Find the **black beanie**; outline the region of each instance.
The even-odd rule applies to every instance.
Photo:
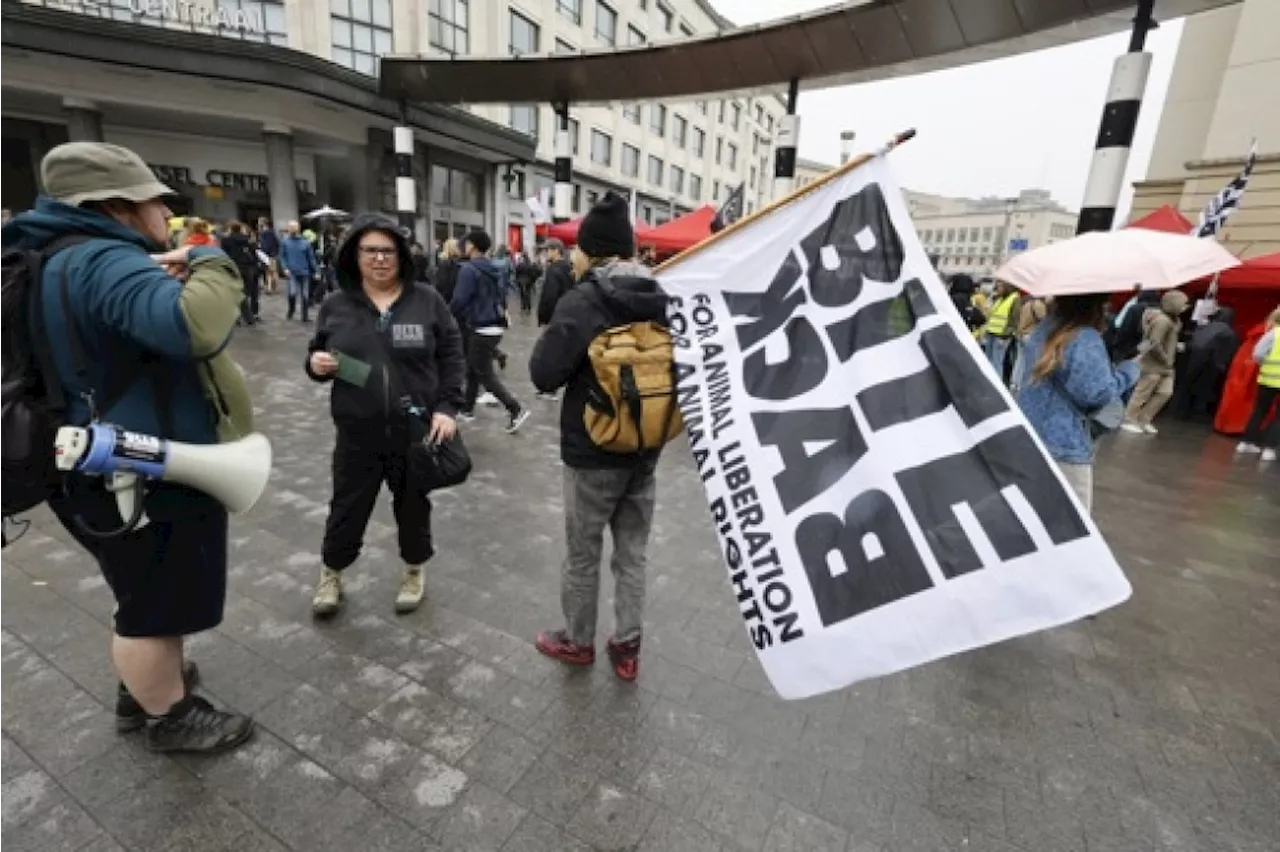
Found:
[[[627,202],[615,192],[609,191],[600,202],[594,205],[581,222],[576,242],[583,253],[592,258],[604,258],[613,257],[630,258],[635,255],[635,240]]]

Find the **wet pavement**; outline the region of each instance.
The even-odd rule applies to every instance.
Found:
[[[115,680],[106,654],[111,597],[93,565],[44,512],[3,557],[3,836],[6,852],[25,850],[503,850],[507,852],[769,850],[876,852],[1140,852],[1144,850],[1275,851],[1280,831],[1280,472],[1232,457],[1232,441],[1176,423],[1155,438],[1121,435],[1109,441],[1098,469],[1097,517],[1136,588],[1133,600],[1097,618],[940,662],[813,700],[789,703],[772,696],[740,624],[692,466],[682,452],[669,452],[661,468],[641,677],[634,686],[618,682],[602,659],[592,670],[565,670],[532,650],[534,631],[557,625],[562,509],[555,404],[535,399],[523,368],[535,331],[519,324],[508,337],[511,387],[536,412],[517,437],[503,434],[503,413],[490,408],[465,432],[478,466],[469,484],[435,500],[436,559],[429,565],[428,603],[409,617],[392,613],[399,568],[388,499],[381,500],[361,560],[349,571],[348,608],[331,623],[313,623],[308,608],[329,494],[328,460],[332,439],[325,389],[307,381],[301,371],[306,329],[283,321],[281,297],[266,298],[267,324],[240,332],[233,349],[251,378],[261,428],[274,442],[277,463],[270,489],[254,512],[233,521],[230,592],[224,625],[188,644],[213,699],[254,714],[261,726],[253,744],[219,759],[155,757],[111,727]]]

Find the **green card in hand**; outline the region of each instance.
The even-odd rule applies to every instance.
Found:
[[[331,352],[338,362],[337,379],[362,388],[367,384],[372,369],[370,364],[336,350]]]

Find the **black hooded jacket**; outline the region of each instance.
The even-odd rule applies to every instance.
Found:
[[[410,280],[415,268],[408,243],[393,220],[379,214],[363,214],[354,220],[338,250],[336,265],[339,291],[323,302],[317,317],[315,334],[308,347],[306,372],[315,381],[333,381],[336,376],[317,376],[310,368],[310,354],[320,350],[341,353],[372,366],[363,388],[342,380],[332,382],[331,413],[339,431],[390,436],[392,429],[406,424],[402,401],[406,397],[416,406],[454,416],[464,403],[465,359],[459,330],[443,299],[432,287]],[[357,253],[360,237],[372,229],[391,235],[397,247],[403,293],[383,316],[362,289]]]
[[[543,280],[542,290],[537,308],[537,319],[540,327],[551,323],[557,303],[574,285],[573,276],[569,262],[563,258],[548,264]]]
[[[650,320],[666,325],[668,298],[644,266],[630,262],[619,262],[589,272],[582,282],[562,297],[551,320],[536,344],[530,362],[531,381],[542,392],[553,392],[562,387],[566,388],[561,408],[561,457],[566,466],[582,469],[625,468],[652,461],[659,455],[657,450],[639,454],[620,454],[602,450],[588,436],[583,421],[589,386],[595,381],[587,350],[594,337],[607,328],[632,322]]]

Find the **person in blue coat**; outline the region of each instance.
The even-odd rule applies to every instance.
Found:
[[[1055,297],[1049,313],[1027,340],[1022,376],[1015,377],[1019,405],[1087,511],[1092,509],[1094,444],[1088,415],[1108,406],[1121,405],[1138,379],[1138,365],[1130,360],[1113,366],[1102,336],[1107,294]]]
[[[308,311],[310,306],[312,281],[318,274],[320,269],[314,246],[301,233],[300,224],[296,221],[289,221],[287,230],[287,234],[280,244],[279,263],[288,277],[287,288],[287,319],[292,320],[297,306],[300,301],[302,323],[309,322]]]
[[[69,404],[67,423],[83,427],[96,417],[128,431],[195,444],[209,444],[246,434],[252,429],[252,409],[241,372],[225,349],[233,330],[244,288],[234,263],[217,247],[166,249],[170,213],[163,199],[172,193],[135,152],[110,144],[77,142],[54,147],[41,162],[41,183],[47,194],[2,228],[3,250],[36,250],[46,253],[40,282],[45,340],[52,351],[56,377]],[[100,536],[123,526],[119,509],[102,478],[72,474],[49,504],[63,527],[94,557],[116,600],[112,657],[121,678],[116,709],[119,731],[145,730],[147,747],[156,751],[218,752],[240,745],[253,734],[253,722],[244,715],[221,711],[191,691],[199,672],[183,657],[184,636],[216,627],[222,621],[227,569],[227,511],[215,498],[175,483],[151,483],[142,502],[149,524],[117,535]],[[86,351],[82,374],[68,344],[68,323],[75,323]],[[66,284],[71,316],[64,314],[61,288]]]

